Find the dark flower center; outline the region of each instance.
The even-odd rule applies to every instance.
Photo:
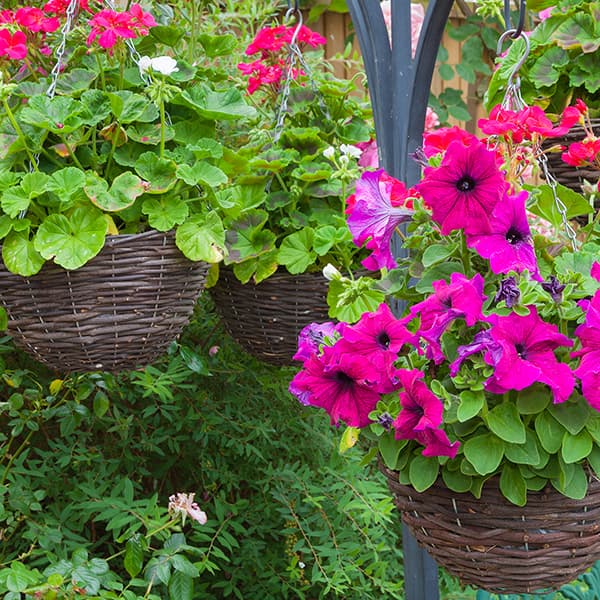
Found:
[[[524,240],[524,235],[517,228],[511,227],[506,234],[506,240],[511,244],[516,245]]]
[[[378,345],[384,349],[388,349],[389,346],[391,341],[389,335],[384,331],[377,336],[376,340],[378,344]]]
[[[457,181],[456,186],[459,191],[464,192],[472,191],[475,187],[475,182],[473,178],[467,175],[465,175]]]
[[[449,295],[441,299],[441,304],[445,307],[449,309],[453,308],[452,307],[452,297]]]
[[[410,408],[411,413],[412,413],[420,417],[424,415],[424,409],[421,405],[417,404],[416,404]]]
[[[346,387],[351,387],[354,383],[354,379],[342,371],[337,371],[335,374],[335,379],[341,386]]]
[[[524,344],[519,343],[515,345],[515,349],[519,357],[523,359],[526,359],[526,348]]]

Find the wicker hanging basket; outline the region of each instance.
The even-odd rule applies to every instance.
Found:
[[[298,334],[305,326],[314,321],[324,321],[328,319],[327,290],[327,282],[321,273],[307,273],[296,275],[277,273],[258,284],[249,283],[243,284],[238,280],[230,269],[221,269],[217,285],[210,290],[218,312],[231,336],[250,354],[267,363],[280,366],[293,364],[292,358],[297,349]]]
[[[187,260],[176,247],[173,234],[151,231],[140,234],[108,236],[101,252],[80,269],[69,271],[47,263],[38,275],[26,278],[10,273],[0,263],[0,302],[8,312],[10,333],[18,346],[41,362],[61,372],[91,371],[95,370],[118,371],[146,365],[162,354],[170,342],[177,337],[186,323],[204,286],[208,264]]]
[[[518,507],[508,502],[499,491],[497,482],[491,481],[485,485],[480,500],[468,493],[453,493],[439,481],[423,493],[418,493],[411,487],[398,483],[398,473],[388,469],[380,462],[380,468],[385,475],[402,518],[420,545],[424,546],[434,559],[463,582],[491,592],[506,594],[554,590],[573,580],[600,559],[600,481],[594,478],[590,482],[587,496],[581,500],[568,499],[549,486],[541,492],[529,493],[526,506]]]
[[[547,154],[548,166],[549,171],[559,183],[579,193],[583,190],[581,187],[585,180],[595,184],[600,178],[600,171],[592,168],[579,168],[569,165],[562,160],[562,151],[557,152],[551,152]],[[552,138],[546,141],[543,145],[543,149],[547,150],[550,147],[558,145],[563,146],[565,150],[571,143],[582,141],[585,137],[585,129],[581,126],[574,126],[565,136],[558,138]],[[591,121],[593,132],[600,137],[600,119],[592,119]]]

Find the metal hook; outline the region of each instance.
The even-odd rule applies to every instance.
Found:
[[[502,47],[503,43],[507,37],[514,39],[520,37],[524,40],[525,46],[525,50],[519,60],[518,60],[508,78],[508,83],[511,84],[514,80],[523,64],[525,63],[530,52],[530,42],[528,36],[522,31],[516,36],[517,30],[515,29],[509,29],[502,34],[498,40],[497,51],[498,57],[502,52]]]
[[[290,48],[294,48],[295,47],[298,35],[303,25],[303,20],[302,13],[298,7],[298,1],[296,1],[294,7],[291,6],[291,2],[292,1],[288,0],[288,5],[290,5],[285,15],[284,21],[287,21],[293,14],[295,17],[297,22],[295,30],[289,43]]]
[[[511,36],[513,39],[517,39],[522,33],[524,27],[526,11],[526,0],[521,0],[519,10],[519,18],[518,23],[516,29],[512,26],[510,10],[510,0],[504,0],[504,10],[505,26],[507,31],[511,30],[513,32]]]

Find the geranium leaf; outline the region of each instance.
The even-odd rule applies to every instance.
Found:
[[[578,87],[583,86],[590,93],[596,93],[600,88],[600,59],[595,51],[594,53],[586,54],[578,57],[573,63],[569,72],[569,81],[572,87]]]
[[[161,139],[161,127],[159,123],[137,123],[127,128],[126,131],[129,139],[144,144],[155,146],[159,144]],[[165,139],[167,141],[173,138],[174,132],[172,128],[166,128]]]
[[[105,237],[108,225],[102,213],[93,207],[81,207],[74,210],[68,217],[61,214],[51,214],[43,221],[39,227],[34,240],[34,248],[47,260],[53,259],[58,264],[67,269],[76,269],[82,266],[92,258],[97,255],[104,245]]]
[[[200,183],[210,187],[217,187],[227,182],[229,177],[219,168],[205,161],[202,160],[197,162],[193,166],[185,165],[180,165],[177,169],[177,176],[185,181],[189,185],[195,185]]]
[[[354,323],[358,321],[363,313],[377,310],[378,306],[385,300],[385,294],[379,290],[373,289],[370,278],[360,278],[354,281],[347,279],[330,280],[328,287],[327,300],[329,307],[329,316],[338,320],[350,323]]]
[[[12,231],[6,237],[2,246],[2,255],[6,268],[13,273],[25,276],[29,276],[34,275],[39,272],[45,262],[43,257],[36,250],[33,243],[29,238],[29,231],[18,232]]]
[[[439,468],[439,464],[436,458],[430,458],[422,456],[417,456],[410,462],[409,474],[410,482],[417,492],[422,492],[429,488],[437,479]]]
[[[309,266],[313,264],[316,259],[316,255],[312,248],[314,237],[314,230],[310,228],[305,228],[300,231],[294,233],[284,238],[280,246],[278,257],[279,262],[286,267],[291,274],[296,274],[305,272]]]
[[[134,167],[138,175],[148,183],[145,190],[147,193],[160,194],[165,193],[174,186],[177,181],[177,165],[174,161],[162,158],[153,152],[148,151],[142,154],[136,162]]]
[[[203,33],[198,37],[207,56],[211,58],[230,54],[236,47],[238,43],[237,37],[231,34],[219,35],[212,35],[207,33]]]
[[[0,239],[4,238],[11,231],[13,227],[13,219],[7,215],[0,215]]]
[[[479,475],[486,475],[494,472],[500,464],[504,454],[504,442],[494,434],[489,432],[469,439],[463,445],[464,454],[466,458]]]
[[[16,218],[21,211],[26,211],[28,208],[31,200],[28,194],[19,186],[7,190],[3,193],[0,202],[3,211],[12,218]]]
[[[190,212],[187,204],[179,198],[169,198],[161,197],[159,198],[149,198],[145,200],[142,205],[142,212],[148,216],[148,221],[151,227],[160,231],[167,231],[184,222]]]
[[[241,262],[249,258],[258,256],[274,249],[275,239],[275,234],[269,230],[262,230],[268,218],[268,214],[264,211],[258,210],[253,210],[246,213],[240,218],[232,222],[228,226],[226,239],[229,250],[229,254],[226,260],[226,264],[237,263]]]
[[[219,142],[210,138],[197,139],[196,141],[187,147],[193,152],[195,157],[199,159],[209,158],[218,159],[223,157],[223,145]]]
[[[84,189],[85,193],[93,204],[103,210],[110,212],[114,212],[122,210],[132,205],[138,197],[144,193],[146,189],[144,182],[138,177],[130,172],[125,172],[115,177],[109,190],[106,181],[95,174],[88,174],[88,179]]]
[[[333,247],[336,242],[340,241],[340,230],[330,225],[318,228],[315,232],[313,243],[314,249],[319,256],[324,256]],[[345,232],[341,230],[342,237]]]
[[[559,46],[565,49],[581,48],[582,52],[586,53],[595,52],[600,46],[600,40],[597,34],[595,26],[595,22],[591,15],[579,10],[557,28],[554,34],[554,38]]]
[[[69,97],[57,96],[51,99],[45,95],[39,95],[31,98],[22,110],[20,114],[20,118],[23,122],[34,126],[37,128],[46,129],[58,135],[63,136],[80,128],[84,125],[84,121],[80,116],[83,109],[81,103]]]
[[[562,441],[561,454],[565,463],[572,463],[577,462],[588,456],[592,450],[593,440],[589,433],[584,429],[577,434],[575,436],[567,431],[564,435]]]
[[[508,442],[520,444],[524,443],[526,439],[525,427],[522,421],[519,413],[515,405],[509,402],[504,402],[489,411],[486,420],[490,430],[503,440]]]
[[[210,212],[206,214],[197,214],[178,227],[176,234],[176,243],[178,247],[186,257],[193,261],[220,262],[225,254],[225,233],[223,225],[217,213]]]
[[[83,188],[86,180],[84,172],[80,169],[75,167],[66,167],[55,172],[51,175],[46,187],[48,191],[52,192],[59,196],[63,200],[75,194]]]
[[[154,122],[159,116],[158,109],[152,102],[148,102],[148,97],[126,90],[107,93],[110,102],[112,111],[119,123],[123,124],[127,124],[135,122]]]
[[[203,118],[209,120],[225,120],[236,119],[242,117],[254,117],[256,114],[256,110],[247,104],[238,90],[231,86],[228,90],[222,92],[214,91],[207,87],[198,85],[189,90],[183,91],[180,98],[187,105],[194,109],[197,114]]]
[[[58,94],[65,96],[78,96],[88,89],[93,81],[97,78],[97,74],[89,69],[79,68],[74,68],[71,70],[67,70],[61,72],[61,76],[57,78],[56,85],[56,90]]]
[[[527,485],[525,480],[518,468],[509,464],[503,466],[499,484],[501,492],[509,501],[518,506],[525,506],[527,499]]]
[[[538,87],[550,87],[557,83],[562,72],[562,68],[569,64],[569,57],[566,51],[556,46],[549,49],[533,64],[529,71],[529,75],[534,84]]]
[[[0,159],[2,159],[9,155],[11,152],[18,151],[19,147],[18,146],[20,145],[15,143],[19,141],[19,137],[16,131],[8,121],[3,119],[0,125]]]

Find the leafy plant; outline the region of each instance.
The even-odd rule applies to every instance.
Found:
[[[213,81],[211,69],[189,62],[185,32],[186,22],[172,12],[156,10],[163,24],[134,4],[128,11],[84,9],[66,37],[66,54],[57,54],[65,26],[65,5],[47,4],[45,13],[32,6],[6,12],[2,31],[15,40],[29,36],[16,54],[0,56],[0,132],[0,234],[4,264],[10,271],[27,276],[37,273],[48,260],[70,270],[81,267],[102,249],[107,234],[137,233],[145,230],[176,231],[176,244],[189,259],[217,262],[223,258],[225,236],[215,191],[228,183],[228,154],[220,140],[228,122],[253,116],[255,112],[232,86],[219,88]],[[190,44],[192,49],[205,48],[204,62],[232,51],[235,39],[204,34],[203,45]],[[105,24],[109,18],[120,20],[122,27],[118,36]],[[43,30],[31,29],[29,14],[42,18]]]

